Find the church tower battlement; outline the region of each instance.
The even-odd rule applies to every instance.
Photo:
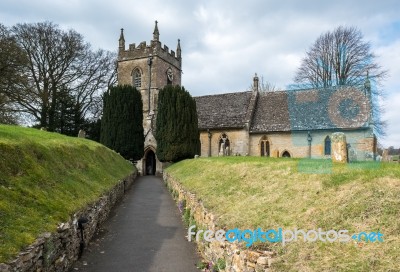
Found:
[[[145,41],[141,42],[137,47],[135,43],[129,45],[128,49],[126,49],[124,31],[122,28],[119,40],[118,61],[118,84],[125,85],[123,84],[133,85],[142,92],[143,108],[147,112],[156,110],[158,90],[168,84],[177,85],[181,85],[182,61],[180,40],[178,40],[176,52],[170,49],[165,45],[163,47],[159,39],[160,34],[158,28],[158,23],[156,20],[152,39],[149,45]],[[150,81],[150,95],[148,93]],[[150,105],[148,100],[150,97]]]

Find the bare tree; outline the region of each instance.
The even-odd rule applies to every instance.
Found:
[[[8,29],[4,25],[0,24],[0,123],[17,123],[18,115],[13,106],[13,101],[5,94],[10,90],[24,82],[25,80],[23,76],[23,68],[26,61],[25,55]]]
[[[361,31],[353,27],[344,27],[340,26],[332,32],[328,32],[320,36],[306,53],[306,55],[303,59],[301,65],[296,74],[295,79],[295,83],[302,83],[315,88],[343,85],[352,85],[363,84],[368,73],[371,80],[378,82],[385,78],[387,71],[383,70],[379,64],[375,61],[376,57],[371,51],[371,47],[369,43],[364,41]]]
[[[8,97],[1,93],[0,94],[0,124],[17,124],[18,122],[18,117],[12,107],[12,103],[8,98]]]
[[[105,50],[97,50],[99,51],[89,53],[82,63],[80,73],[78,73],[73,85],[72,92],[80,109],[81,116],[88,116],[90,113],[90,117],[95,118],[100,117],[102,110],[102,94],[111,86],[115,85],[117,77],[116,74],[116,54]]]
[[[15,38],[27,56],[26,75],[27,83],[15,90],[8,92],[8,96],[14,100],[24,112],[30,114],[39,126],[47,127],[51,130],[57,130],[59,104],[65,99],[73,100],[76,114],[80,115],[75,120],[80,120],[88,114],[94,102],[115,79],[115,54],[102,50],[93,51],[88,43],[84,42],[82,35],[73,30],[64,31],[51,22],[30,24],[18,24],[12,28]],[[77,129],[80,124],[76,124]]]
[[[296,74],[294,80],[297,83],[292,87],[301,88],[323,88],[347,85],[348,86],[364,86],[367,77],[371,83],[373,116],[375,133],[379,135],[384,135],[385,122],[380,119],[383,110],[379,105],[378,100],[383,96],[383,92],[381,88],[382,82],[387,76],[387,71],[383,69],[376,61],[376,56],[371,50],[370,44],[364,41],[361,31],[353,27],[346,27],[340,26],[333,31],[322,34],[314,43],[306,53]]]

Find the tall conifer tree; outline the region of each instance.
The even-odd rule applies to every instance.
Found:
[[[101,124],[101,131],[100,142],[110,148],[121,154],[125,158],[131,160],[138,160],[143,157],[144,149],[143,116],[141,93],[134,87],[129,85],[118,86],[112,87],[104,94],[103,101],[104,106],[103,111],[103,116]]]
[[[157,143],[157,156],[160,161],[177,161],[188,158],[193,158],[194,155],[199,154],[200,150],[200,145],[197,113],[195,100],[191,96],[183,87],[168,85],[159,92],[158,107],[155,136]]]

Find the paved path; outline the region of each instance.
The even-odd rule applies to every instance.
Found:
[[[195,266],[199,259],[194,244],[189,242],[185,238],[187,232],[183,227],[180,214],[172,198],[162,180],[153,176],[145,176],[137,179],[120,204],[114,210],[108,221],[103,224],[100,234],[89,244],[79,262],[72,266],[71,271],[115,272],[148,271],[185,272],[198,271]]]

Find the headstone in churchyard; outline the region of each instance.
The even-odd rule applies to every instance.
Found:
[[[332,156],[332,161],[334,162],[347,163],[347,145],[346,138],[345,134],[341,132],[336,132],[338,133],[333,133],[331,138]]]
[[[86,136],[86,132],[85,131],[81,129],[80,131],[79,129],[78,138],[85,138]]]
[[[388,162],[389,158],[389,153],[388,149],[384,149],[382,153],[382,162]]]
[[[224,156],[225,144],[226,143],[222,143],[221,146],[219,153],[219,156]]]
[[[349,162],[353,162],[357,161],[357,154],[356,150],[352,147],[350,146],[348,149]]]

